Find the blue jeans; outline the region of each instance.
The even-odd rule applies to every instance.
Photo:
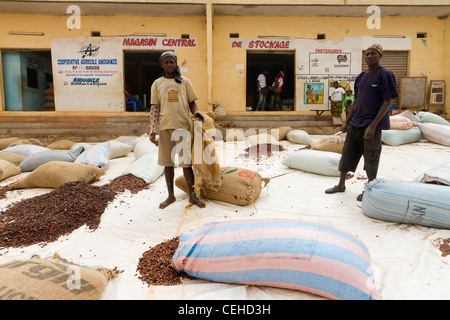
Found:
[[[259,96],[257,105],[256,106],[256,110],[259,111],[264,111],[264,109],[266,101],[266,94],[261,94],[263,93],[259,92]]]

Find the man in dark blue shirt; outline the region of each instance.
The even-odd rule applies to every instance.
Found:
[[[338,185],[324,191],[328,194],[345,191],[345,182],[348,171],[355,172],[361,157],[364,157],[364,170],[366,171],[369,182],[376,179],[381,151],[381,130],[390,130],[389,108],[392,100],[399,96],[394,75],[392,71],[380,65],[380,60],[383,54],[383,50],[380,44],[375,44],[366,49],[365,58],[368,69],[359,74],[355,81],[355,99],[352,107],[345,122],[342,126],[342,132],[347,132],[346,140],[342,151],[342,155],[339,166],[340,178]],[[357,197],[357,200],[362,201],[363,193]]]

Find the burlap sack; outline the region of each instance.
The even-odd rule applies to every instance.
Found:
[[[88,183],[91,183],[97,180],[104,174],[104,170],[90,165],[61,161],[53,161],[43,164],[26,176],[20,179],[15,183],[11,185],[11,189],[42,188],[57,188],[66,183],[72,181],[80,181]]]
[[[16,165],[13,164],[8,161],[0,159],[0,181],[10,177],[21,173],[21,168]]]
[[[345,137],[337,136],[329,136],[331,137],[326,137],[318,141],[312,143],[311,146],[311,150],[315,150],[324,151],[334,152],[342,154],[342,150],[344,145],[345,139]]]
[[[116,273],[111,270],[103,268],[95,268],[83,267],[70,263],[56,255],[46,259],[42,259],[38,256],[22,261],[17,260],[4,264],[0,265],[0,300],[94,300],[98,298],[104,290],[109,280],[116,277]]]
[[[5,160],[15,165],[19,165],[22,161],[26,159],[26,157],[22,155],[17,154],[8,152],[0,152],[0,159]]]
[[[54,150],[70,150],[73,145],[76,143],[70,140],[62,139],[64,140],[59,140],[52,143],[47,146],[47,148]]]
[[[276,128],[270,129],[266,132],[269,134],[270,134],[275,137],[278,141],[285,140],[288,132],[289,132],[294,129],[288,126],[285,126],[283,127]]]
[[[15,137],[10,137],[8,138],[1,138],[0,141],[0,150],[2,150],[6,148],[11,144],[22,139]]]
[[[259,196],[263,187],[261,182],[265,182],[264,187],[271,180],[267,178],[263,178],[256,172],[247,169],[232,167],[221,167],[221,177],[222,185],[219,190],[204,189],[201,195],[203,198],[227,202],[233,204],[244,206],[255,202]],[[187,185],[184,176],[178,176],[175,181],[175,185],[180,189],[187,193],[188,191]]]
[[[214,138],[215,132],[214,119],[207,115],[207,112],[196,112],[191,124],[191,139],[192,143],[191,158],[194,175],[194,183],[193,187],[196,194],[201,195],[201,190],[219,190],[221,186],[221,172],[219,163],[216,155]]]
[[[33,139],[33,138],[31,139],[24,139],[15,141],[8,146],[9,147],[11,147],[21,145],[35,145],[45,147],[48,145],[46,143],[38,139]]]

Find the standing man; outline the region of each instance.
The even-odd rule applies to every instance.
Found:
[[[265,107],[267,91],[267,86],[266,79],[268,72],[267,70],[264,70],[264,72],[258,75],[257,80],[258,101],[256,108],[257,111],[264,111]]]
[[[168,196],[166,200],[159,205],[161,210],[177,200],[174,195],[174,159],[176,152],[175,148],[177,144],[176,138],[182,138],[183,148],[178,153],[181,167],[188,186],[189,202],[202,208],[206,205],[199,200],[193,190],[194,178],[192,167],[190,150],[191,150],[190,128],[191,128],[191,114],[197,113],[197,106],[195,101],[198,97],[189,79],[181,76],[180,69],[177,63],[177,55],[170,51],[162,53],[160,57],[160,62],[163,76],[155,80],[151,87],[151,116],[150,141],[159,146],[158,157],[158,164],[165,167],[164,173],[168,192]],[[154,138],[159,127],[159,142]],[[189,154],[182,154],[185,150],[189,150]]]
[[[394,75],[392,71],[380,65],[380,60],[383,54],[382,46],[378,44],[374,44],[366,50],[365,58],[368,68],[357,76],[354,87],[355,91],[354,102],[347,119],[342,126],[342,131],[347,133],[339,166],[340,178],[338,185],[326,190],[325,193],[330,194],[345,191],[345,181],[348,171],[355,172],[362,155],[364,158],[364,170],[366,171],[369,182],[376,179],[381,151],[381,130],[390,130],[389,108],[391,100],[399,96]],[[357,197],[357,201],[362,201],[363,193]]]

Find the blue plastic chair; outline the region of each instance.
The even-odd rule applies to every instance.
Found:
[[[128,108],[127,106],[129,105],[133,106],[134,112],[137,112],[137,105],[135,100],[130,100],[132,101],[127,101],[126,103],[126,109],[128,112]]]

